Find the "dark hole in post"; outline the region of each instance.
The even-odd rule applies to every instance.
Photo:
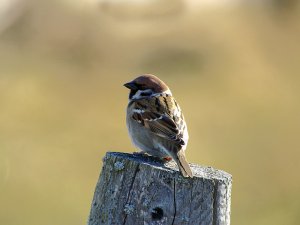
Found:
[[[152,208],[151,216],[152,214],[152,219],[155,220],[161,220],[163,217],[163,210],[161,208],[157,207],[153,209]]]

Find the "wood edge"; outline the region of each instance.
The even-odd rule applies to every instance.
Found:
[[[112,157],[122,159],[129,160],[139,164],[144,164],[142,165],[153,167],[156,169],[163,170],[167,172],[178,173],[178,168],[174,165],[175,163],[172,164],[168,163],[164,163],[156,158],[151,156],[145,156],[141,154],[136,154],[120,152],[108,151],[105,156],[104,159],[105,160]],[[227,172],[222,170],[216,169],[210,166],[206,166],[200,165],[193,163],[189,163],[195,179],[200,178],[205,179],[216,180],[224,182],[227,184],[231,184],[232,182],[232,175]]]

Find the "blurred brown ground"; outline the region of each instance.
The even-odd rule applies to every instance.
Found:
[[[106,1],[85,3],[68,1],[32,1],[8,13],[13,16],[0,31],[0,166],[0,224],[7,225],[48,225],[86,224],[94,189],[102,164],[102,158],[107,150],[131,152],[135,150],[129,140],[124,120],[128,93],[121,85],[141,73],[154,73],[168,83],[184,111],[189,126],[190,140],[186,155],[190,162],[212,166],[230,172],[234,178],[232,198],[232,224],[243,225],[297,225],[300,218],[300,162],[300,145],[299,141],[300,119],[300,22],[299,7],[296,0],[287,5],[278,0],[275,4],[255,5],[244,3],[234,6],[223,6],[201,5],[188,7],[183,1],[166,1],[160,5],[111,4]]]

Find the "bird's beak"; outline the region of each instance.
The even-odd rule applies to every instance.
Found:
[[[124,86],[129,89],[132,90],[137,90],[138,88],[136,84],[132,81],[132,82],[125,83]]]

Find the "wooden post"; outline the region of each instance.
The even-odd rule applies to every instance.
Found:
[[[171,162],[164,164],[153,157],[126,153],[108,152],[105,157],[102,171],[98,181],[92,202],[88,225],[110,225],[114,224],[119,225],[162,225],[166,224],[173,225],[230,225],[230,212],[231,186],[232,180],[231,175],[223,171],[217,170],[210,167],[206,167],[190,164],[195,178],[185,178],[179,173],[175,163]]]

